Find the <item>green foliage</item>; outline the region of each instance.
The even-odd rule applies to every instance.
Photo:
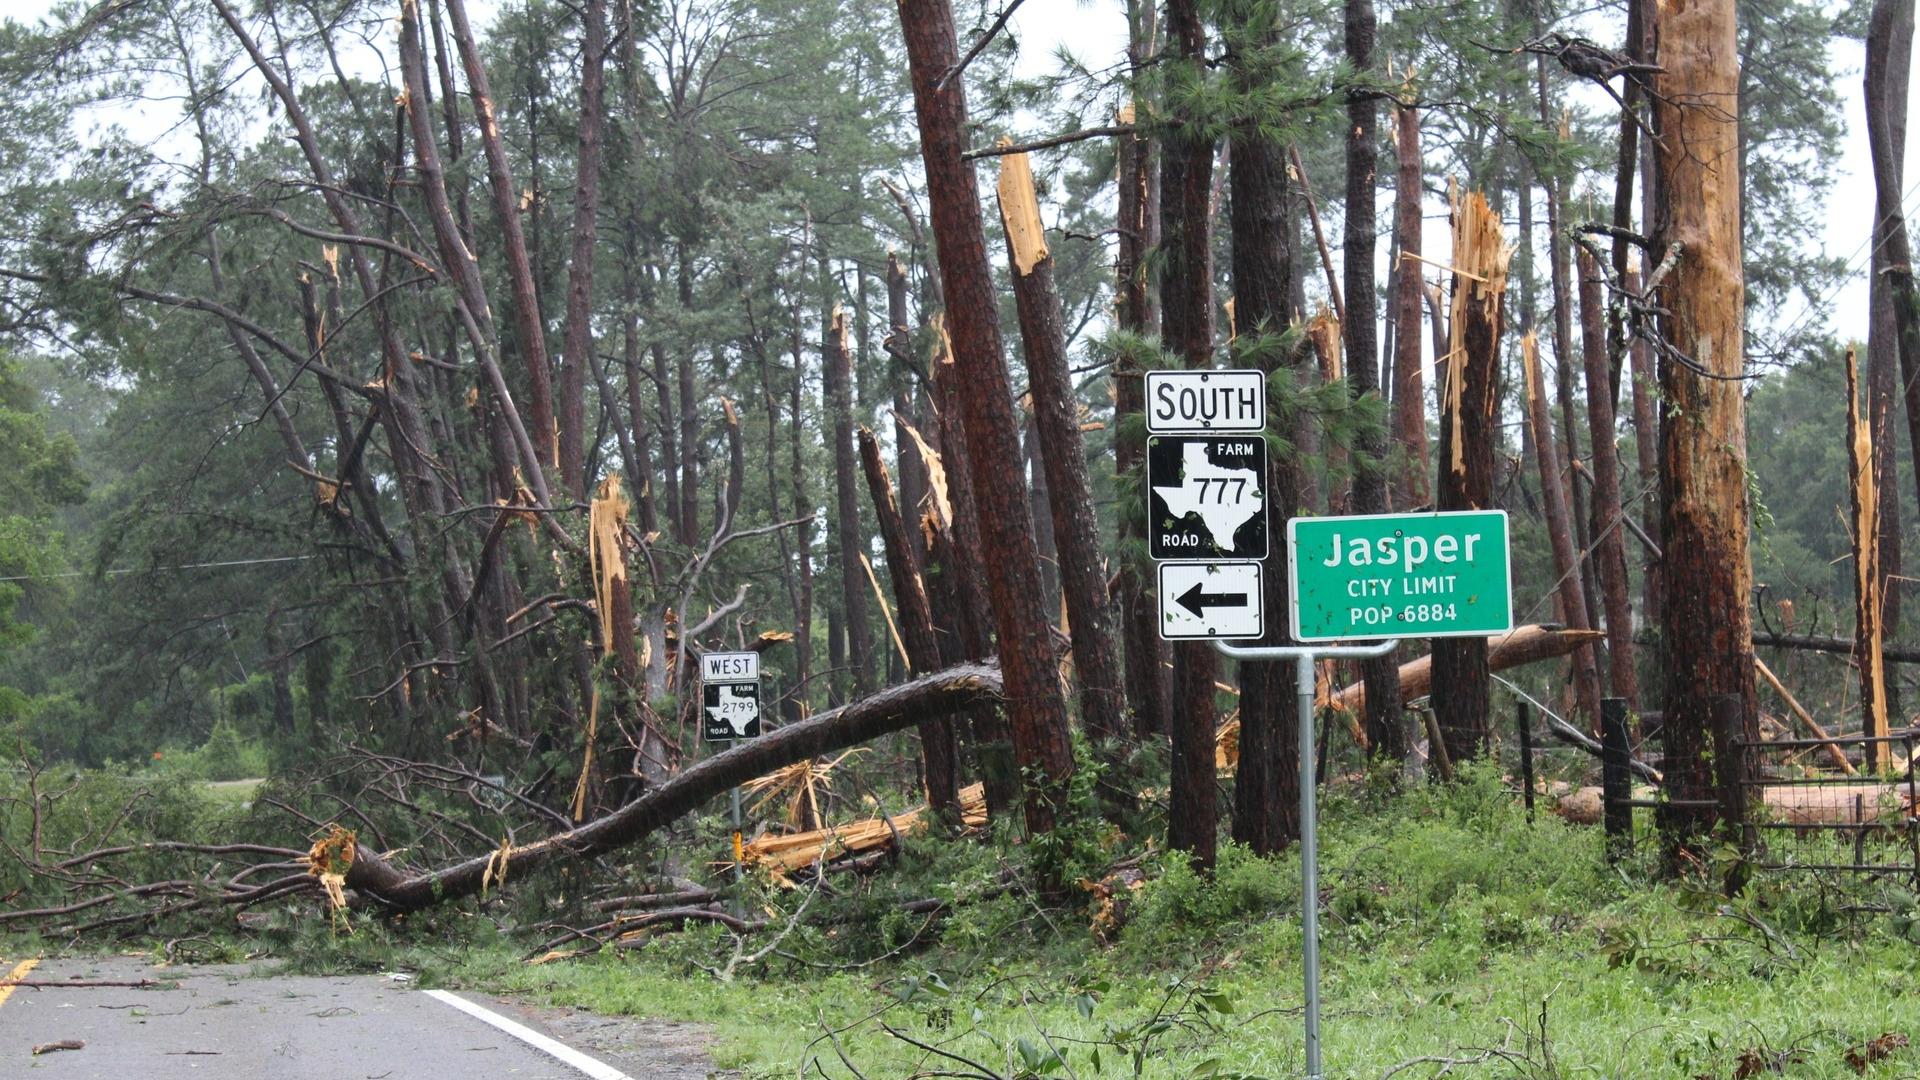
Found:
[[[1765,877],[1737,900],[1608,868],[1599,831],[1546,816],[1529,825],[1492,768],[1469,766],[1454,785],[1417,788],[1400,797],[1332,792],[1325,801],[1322,868],[1327,1060],[1334,1076],[1376,1076],[1416,1056],[1474,1058],[1483,1047],[1506,1046],[1506,1075],[1522,1077],[1630,1076],[1666,1080],[1731,1075],[1743,1052],[1797,1047],[1806,1057],[1786,1075],[1817,1080],[1850,1078],[1845,1050],[1905,1024],[1915,905],[1904,889],[1801,877]],[[749,1076],[848,1075],[841,1053],[867,1076],[911,1075],[931,1044],[1007,1077],[1281,1077],[1299,1074],[1298,864],[1291,856],[1265,861],[1227,843],[1211,880],[1169,856],[1143,860],[1149,881],[1130,896],[1119,940],[1105,945],[1086,932],[1075,909],[1040,902],[1011,878],[1005,849],[919,836],[889,872],[851,884],[841,899],[815,898],[810,917],[771,958],[725,983],[709,975],[744,945],[717,927],[655,938],[641,950],[527,967],[471,921],[443,915],[403,936],[335,941],[306,929],[307,947],[340,963],[418,966],[425,982],[525,991],[543,1001],[713,1024],[722,1035],[716,1060]],[[781,923],[801,906],[802,895],[755,884],[746,903]],[[899,898],[935,894],[954,905],[938,923],[887,914]],[[1918,1060],[1907,1050],[1868,1075],[1900,1076]],[[1885,907],[1885,916],[1835,913]]]
[[[173,880],[181,876],[182,855],[137,847],[142,842],[163,838],[185,842],[211,842],[230,837],[238,819],[233,808],[209,796],[201,785],[160,779],[124,769],[32,772],[0,769],[0,840],[10,850],[53,862],[105,848],[136,844],[134,849],[97,863],[83,862],[90,872],[112,873],[133,882]],[[67,901],[66,882],[31,875],[19,858],[0,859],[0,895],[9,897],[8,908],[23,908]]]
[[[1220,934],[1240,931],[1248,924],[1270,920],[1299,900],[1299,874],[1296,862],[1260,858],[1240,844],[1230,842],[1220,845],[1215,872],[1210,877],[1195,870],[1181,854],[1170,851],[1159,860],[1159,873],[1137,894],[1125,932],[1124,945],[1143,960],[1158,958],[1158,962],[1185,960],[1190,950],[1203,949]]]
[[[165,753],[161,760],[168,774],[205,781],[231,781],[264,776],[270,769],[270,752],[262,742],[242,737],[232,719],[224,717],[216,721],[205,743],[190,751]]]

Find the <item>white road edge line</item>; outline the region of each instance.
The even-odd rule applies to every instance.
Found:
[[[561,1061],[595,1080],[633,1080],[627,1074],[562,1043],[449,991],[433,989],[424,991],[428,995],[493,1027]]]

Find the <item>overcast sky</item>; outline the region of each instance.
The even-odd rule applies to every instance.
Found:
[[[1843,338],[1865,336],[1867,306],[1866,239],[1871,227],[1874,197],[1862,109],[1861,69],[1864,51],[1860,43],[1838,40],[1830,45],[1848,131],[1839,160],[1831,166],[1835,185],[1823,208],[1827,222],[1824,240],[1826,253],[1846,260],[1851,272],[1844,283],[1822,304],[1816,306],[1797,299],[1788,303],[1785,320],[1826,326]],[[1125,46],[1124,5],[1117,0],[1026,0],[1010,22],[1021,47],[1019,73],[1038,76],[1052,68],[1054,51],[1063,44],[1098,67],[1110,64]],[[36,21],[55,5],[53,0],[0,0],[7,17]],[[1907,176],[1920,179],[1920,139],[1914,139],[1908,149]],[[1426,250],[1444,251],[1447,243],[1442,224],[1440,234],[1426,239]],[[1333,178],[1324,178],[1316,185],[1325,190],[1339,187]],[[1445,210],[1437,205],[1429,208],[1430,223]],[[1389,255],[1383,243],[1380,257],[1383,268]],[[1916,97],[1920,97],[1920,80],[1915,81]],[[494,6],[482,0],[480,10]]]

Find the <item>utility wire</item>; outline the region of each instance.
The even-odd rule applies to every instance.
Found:
[[[101,572],[103,576],[113,576],[199,569],[262,565],[302,561],[320,558],[316,553],[296,556],[286,556],[183,564],[146,568],[132,568],[110,569]],[[45,574],[0,577],[0,583],[94,576],[92,571],[67,571]]]

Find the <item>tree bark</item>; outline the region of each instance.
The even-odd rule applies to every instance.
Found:
[[[1613,394],[1608,391],[1610,362],[1603,300],[1604,284],[1599,265],[1585,247],[1579,248],[1577,260],[1593,478],[1591,534],[1594,538],[1590,565],[1596,567],[1606,624],[1609,668],[1608,682],[1613,696],[1627,699],[1630,709],[1639,709],[1638,682],[1633,648],[1631,600],[1625,548],[1627,538],[1624,524]]]
[[[1167,733],[1170,714],[1168,671],[1171,653],[1159,635],[1157,611],[1142,574],[1145,514],[1138,506],[1144,481],[1144,424],[1138,418],[1144,407],[1144,373],[1134,348],[1124,348],[1116,358],[1112,377],[1115,405],[1114,466],[1117,488],[1134,494],[1127,511],[1118,515],[1119,558],[1118,599],[1123,626],[1127,698],[1133,710],[1133,727],[1137,737]],[[1145,337],[1154,323],[1147,269],[1147,253],[1157,244],[1158,204],[1152,193],[1154,165],[1149,141],[1135,133],[1121,135],[1117,146],[1118,166],[1117,320],[1122,329],[1137,337]]]
[[[664,481],[661,502],[666,512],[669,535],[674,539],[683,542],[687,532],[682,519],[683,509],[680,496],[680,481],[678,429],[675,413],[672,374],[664,344],[656,339],[650,347],[660,418],[662,472]],[[643,301],[652,302],[643,291]]]
[[[594,336],[591,325],[605,112],[605,57],[607,50],[605,0],[586,0],[582,12],[580,109],[576,178],[558,409],[560,488],[580,499],[592,484],[586,468],[585,389],[588,365],[593,363]]]
[[[1048,834],[1059,815],[1066,812],[1066,787],[1074,768],[1066,715],[1049,638],[1049,621],[1041,607],[1037,555],[1017,461],[1018,434],[985,243],[976,176],[963,157],[968,145],[964,78],[948,74],[958,61],[956,32],[949,0],[898,0],[916,105],[932,220],[945,296],[981,538],[980,557],[995,568],[987,582],[1009,702],[1008,710],[1016,761],[1030,783],[1023,807],[1029,835]]]
[[[680,349],[676,365],[677,377],[681,475],[679,489],[681,503],[678,517],[682,532],[682,542],[691,548],[699,545],[703,539],[700,526],[700,424],[695,392],[696,380],[694,350],[688,346]],[[694,310],[692,255],[687,241],[683,238],[677,246],[677,288],[681,310],[690,317]]]
[[[1873,6],[1869,22],[1864,95],[1876,196],[1869,334],[1869,392],[1876,490],[1880,493],[1878,555],[1882,594],[1881,627],[1887,636],[1897,635],[1901,621],[1902,562],[1896,445],[1890,426],[1901,402],[1894,392],[1897,377],[1903,381],[1909,441],[1920,452],[1920,348],[1920,298],[1915,295],[1903,201],[1908,97],[1915,16],[1913,0],[1883,0]],[[1887,684],[1887,706],[1898,715],[1898,680]],[[1916,467],[1915,486],[1920,490],[1920,467]]]
[[[1553,334],[1555,357],[1555,394],[1559,412],[1558,426],[1563,445],[1558,457],[1568,468],[1560,479],[1576,551],[1587,552],[1591,544],[1585,493],[1571,472],[1581,457],[1574,401],[1577,378],[1575,362],[1577,347],[1573,337],[1574,297],[1569,240],[1565,232],[1566,176],[1557,167],[1541,176],[1547,202],[1551,283],[1553,298]],[[1543,126],[1553,123],[1545,57],[1536,56],[1536,80],[1539,114]],[[1589,575],[1582,575],[1580,582],[1587,612],[1599,611],[1598,598]],[[1571,141],[1568,118],[1564,115],[1557,121],[1560,143]]]
[[[987,597],[978,510],[974,498],[966,432],[962,414],[962,392],[945,327],[944,311],[932,321],[936,353],[933,362],[935,396],[939,404],[940,440],[950,513],[939,530],[939,576],[953,587],[953,625],[964,660],[982,660],[992,657],[994,616]],[[997,708],[985,706],[970,711],[973,746],[979,763],[990,820],[998,820],[1019,807],[1021,792],[1020,773],[1006,716]]]
[[[1111,762],[1128,738],[1125,695],[1113,630],[1110,600],[1079,418],[1080,404],[1070,373],[1061,307],[1026,154],[1002,155],[998,192],[1032,402],[1032,426],[1044,468],[1062,597],[1068,618],[1073,664],[1081,695],[1080,709],[1087,738],[1100,750],[1101,759]],[[1122,773],[1111,769],[1100,788],[1111,817],[1131,808],[1132,795]]]
[[[793,360],[793,372],[789,387],[789,412],[792,419],[789,428],[790,473],[792,504],[796,514],[813,512],[814,504],[807,492],[805,480],[803,391],[805,359],[803,340],[801,304],[795,303],[790,334],[790,349]],[[794,546],[799,598],[796,611],[796,682],[794,692],[798,713],[808,714],[813,652],[813,578],[811,554],[813,535],[811,525]],[[663,441],[670,446],[672,441],[670,425]]]
[[[830,416],[836,486],[836,507],[833,544],[838,550],[842,589],[843,617],[855,698],[865,696],[872,688],[872,639],[866,599],[868,586],[858,558],[868,545],[858,514],[858,480],[852,418],[852,356],[847,344],[846,315],[836,307],[829,315],[824,329],[822,353],[826,395]]]
[[[1655,251],[1680,244],[1680,260],[1661,293],[1667,354],[1661,355],[1663,543],[1662,643],[1665,654],[1666,773],[1674,800],[1712,800],[1715,789],[1711,735],[1716,698],[1732,696],[1741,704],[1737,727],[1749,738],[1757,737],[1751,632],[1746,433],[1742,394],[1744,301],[1737,125],[1729,108],[1738,95],[1735,0],[1692,0],[1659,8],[1659,62],[1664,70],[1654,80],[1659,212]],[[1710,803],[1704,807],[1673,806],[1661,819],[1676,847],[1690,847],[1694,836],[1718,818]]]
[[[638,253],[630,246],[623,275],[622,303],[624,307],[622,349],[629,441],[633,449],[630,482],[638,508],[639,524],[642,535],[651,535],[658,527],[650,446],[652,425],[648,421],[641,387],[645,380],[640,339],[640,302],[637,279],[645,270],[633,264]]]
[[[1034,536],[1038,560],[1043,607],[1050,612],[1060,612],[1059,557],[1045,449],[1038,430],[1038,420],[1029,406],[1024,412],[1022,455],[1030,515],[1034,523]]]
[[[910,376],[916,365],[912,352],[912,337],[908,322],[908,279],[906,270],[894,252],[889,250],[885,272],[888,300],[889,332],[883,346],[892,360],[891,368],[895,377],[894,432],[901,507],[909,518],[917,515],[927,492],[927,469],[905,427],[909,424],[922,422],[915,407],[915,386]]]
[[[416,911],[479,893],[486,882],[511,876],[515,881],[557,860],[584,860],[634,844],[735,786],[788,765],[862,743],[933,717],[947,716],[970,705],[996,698],[1002,690],[998,669],[990,665],[964,665],[927,676],[749,740],[688,767],[663,786],[594,821],[523,846],[507,847],[431,872],[411,872],[362,846],[346,874],[346,886],[391,913]]]
[[[1474,191],[1456,205],[1453,238],[1453,298],[1449,321],[1450,336],[1440,417],[1436,500],[1439,511],[1492,508],[1499,346],[1503,327],[1508,255],[1499,220],[1482,194]],[[1433,708],[1449,760],[1457,762],[1481,755],[1488,747],[1490,678],[1487,641],[1479,638],[1447,638],[1433,642]]]
[[[506,259],[519,347],[527,371],[529,432],[540,460],[550,466],[556,462],[551,374],[532,265],[520,219],[518,196],[497,121],[494,103],[482,58],[466,13],[465,0],[446,0],[447,12],[468,85],[486,162],[497,222],[501,230],[503,254]]]
[[[1395,502],[1400,511],[1428,505],[1430,468],[1425,423],[1425,402],[1422,375],[1422,265],[1418,260],[1422,245],[1422,211],[1423,179],[1419,110],[1409,103],[1396,106],[1397,154],[1395,213],[1400,249],[1396,259],[1395,323],[1392,398],[1393,440],[1404,460],[1399,470]]]
[[[1529,330],[1522,342],[1526,411],[1542,489],[1544,508],[1562,617],[1569,629],[1584,630],[1592,627],[1581,579],[1583,572],[1565,498],[1558,453],[1544,389],[1535,334]],[[1577,707],[1591,729],[1598,732],[1600,688],[1598,670],[1591,645],[1582,645],[1571,654],[1572,679]]]
[[[1378,236],[1376,197],[1378,159],[1378,102],[1372,90],[1356,88],[1348,92],[1346,136],[1346,200],[1343,227],[1343,275],[1345,310],[1341,317],[1348,381],[1355,401],[1380,394],[1375,258]],[[1361,426],[1353,441],[1352,511],[1357,514],[1379,514],[1389,511],[1387,431],[1371,424]],[[1370,745],[1382,751],[1400,743],[1392,729],[1401,723],[1397,652],[1361,661],[1362,678],[1369,688],[1366,722]],[[1344,37],[1346,59],[1355,74],[1372,72],[1377,23],[1373,0],[1345,0]]]
[[[1213,351],[1212,261],[1209,228],[1214,141],[1196,117],[1172,116],[1162,138],[1162,267],[1160,281],[1162,345],[1192,369],[1211,368]],[[1215,689],[1219,671],[1218,655],[1208,643],[1184,642],[1174,645],[1168,847],[1186,853],[1196,867],[1210,871],[1216,859],[1217,814],[1213,744],[1217,713]],[[1205,81],[1205,35],[1196,0],[1167,0],[1170,56],[1166,58],[1166,76],[1182,85]]]
[[[942,665],[940,648],[932,618],[931,609],[913,544],[895,499],[879,446],[871,431],[863,427],[859,434],[860,455],[886,552],[887,564],[896,599],[897,614],[912,671],[917,676],[938,670]],[[930,805],[938,816],[957,822],[959,816],[955,743],[949,718],[930,716],[918,724],[926,791]]]
[[[1618,125],[1618,144],[1612,222],[1617,230],[1632,230],[1634,181],[1639,164],[1637,154],[1643,119],[1639,114],[1644,94],[1640,77],[1630,75],[1624,80],[1623,105]],[[1620,383],[1626,350],[1625,328],[1618,310],[1609,310],[1606,321],[1609,368],[1608,398],[1611,409],[1618,413]],[[1644,62],[1646,27],[1651,6],[1650,0],[1628,0],[1623,54],[1631,61]],[[1615,280],[1625,282],[1633,260],[1627,237],[1616,231],[1611,250],[1611,264]]]
[[[1239,130],[1229,168],[1232,281],[1237,323],[1236,352],[1249,352],[1268,373],[1289,368],[1298,376],[1305,365],[1305,347],[1280,348],[1279,339],[1288,329],[1293,281],[1292,264],[1286,244],[1287,219],[1294,212],[1282,146],[1256,131]],[[1241,689],[1239,751],[1235,780],[1232,837],[1259,855],[1278,854],[1298,838],[1298,710],[1293,663],[1285,661],[1241,661],[1239,667]],[[1275,528],[1263,575],[1263,608],[1271,618],[1262,645],[1286,644],[1288,630],[1276,613],[1288,611],[1286,530]],[[1300,513],[1298,457],[1277,454],[1270,457],[1267,480],[1269,522],[1281,523]],[[1233,71],[1237,91],[1246,92],[1259,84],[1266,73],[1241,60]],[[1255,31],[1248,47],[1271,47],[1272,34]],[[1242,16],[1235,25],[1242,33],[1253,20]]]
[[[1657,377],[1648,344],[1636,334],[1630,345],[1633,423],[1639,483],[1644,495],[1642,501],[1642,522],[1655,546],[1660,545],[1659,430],[1655,401],[1658,391]],[[1660,625],[1659,561],[1649,550],[1643,562],[1643,615],[1646,625]],[[1629,293],[1638,295],[1640,283],[1637,269],[1630,269],[1622,284]]]

